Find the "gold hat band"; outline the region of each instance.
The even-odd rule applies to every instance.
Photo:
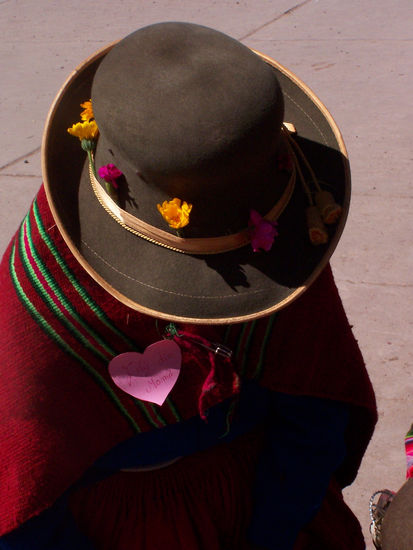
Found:
[[[199,255],[217,254],[231,251],[247,245],[251,242],[251,228],[246,228],[239,232],[232,234],[218,237],[196,238],[185,238],[176,236],[143,221],[119,207],[116,203],[105,191],[94,174],[93,157],[89,154],[89,175],[92,188],[99,202],[109,215],[125,229],[150,242],[181,253]],[[275,222],[288,204],[294,190],[296,178],[295,162],[293,164],[291,176],[282,196],[272,208],[263,218],[268,221]]]

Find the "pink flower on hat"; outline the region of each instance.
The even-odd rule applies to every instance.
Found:
[[[118,185],[115,180],[123,175],[123,174],[114,164],[110,163],[100,167],[98,171],[99,177],[103,179],[106,182],[112,184],[115,189],[118,189]]]
[[[249,224],[251,231],[251,244],[254,252],[258,252],[260,250],[269,251],[271,248],[275,237],[278,236],[277,226],[277,222],[271,222],[262,217],[257,211],[251,209]]]

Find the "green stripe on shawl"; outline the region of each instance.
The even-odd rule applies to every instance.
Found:
[[[134,341],[130,339],[113,324],[106,314],[93,299],[79,282],[76,277],[63,258],[52,240],[45,229],[36,200],[33,202],[33,213],[39,233],[44,243],[62,270],[71,285],[78,293],[80,297],[103,324],[124,341],[133,350],[141,353],[142,349],[136,345]],[[144,414],[147,420],[152,426],[159,427],[153,420],[147,411],[146,407],[150,406],[153,413],[160,423],[165,426],[167,423],[160,413],[156,409],[153,404],[145,404],[136,400],[135,404]],[[169,397],[166,402],[176,420],[181,421],[182,419],[171,399]],[[113,357],[118,354],[115,350],[109,350]]]
[[[23,262],[30,271],[32,284],[37,288],[46,304],[78,340],[79,340],[98,357],[106,362],[118,353],[108,345],[78,313],[71,303],[64,294],[56,281],[37,252],[31,237],[31,226],[29,216],[26,217],[23,223],[26,227],[26,232],[30,250],[37,267],[47,282],[61,305],[77,323],[83,327],[90,337],[96,341],[105,350],[107,355],[103,353],[85,337],[67,317],[61,312],[48,292],[38,280],[28,260],[24,246],[20,246],[23,250],[24,258]]]
[[[85,370],[97,383],[109,397],[113,404],[118,410],[122,416],[126,419],[134,431],[138,433],[141,431],[139,427],[122,404],[116,395],[100,374],[86,361],[71,348],[49,324],[32,303],[24,291],[21,285],[14,267],[15,257],[15,242],[11,252],[9,266],[11,277],[16,293],[23,305],[28,311],[34,320],[59,347],[80,363],[81,363]]]
[[[119,330],[110,320],[106,314],[92,298],[88,293],[85,288],[81,286],[74,274],[68,266],[51,239],[47,233],[42,222],[36,199],[33,204],[33,212],[39,233],[45,244],[68,279],[71,284],[78,293],[81,298],[86,304],[96,315],[102,323],[106,326],[115,334],[128,344],[133,350],[141,352],[143,351],[137,347],[135,343]]]

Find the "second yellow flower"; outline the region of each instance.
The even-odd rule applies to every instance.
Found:
[[[164,219],[169,225],[171,228],[178,229],[185,227],[189,223],[189,219],[190,213],[192,209],[192,204],[188,204],[188,203],[177,198],[175,198],[170,201],[165,201],[161,204],[157,204],[158,209]]]

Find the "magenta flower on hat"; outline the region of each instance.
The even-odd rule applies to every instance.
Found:
[[[277,222],[271,222],[265,219],[255,210],[250,210],[250,216],[249,225],[251,233],[251,244],[254,252],[258,252],[260,250],[269,251],[271,248],[275,237],[278,236],[277,226]]]
[[[106,182],[112,184],[115,189],[119,189],[116,180],[124,174],[114,165],[114,164],[110,163],[100,167],[98,171],[99,177],[103,179]]]

